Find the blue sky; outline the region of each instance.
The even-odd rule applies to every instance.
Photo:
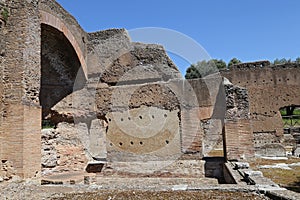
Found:
[[[276,58],[289,58],[294,59],[300,56],[300,1],[296,0],[204,0],[153,0],[149,1],[139,0],[111,0],[107,1],[95,0],[83,0],[79,1],[61,0],[56,0],[76,18],[81,26],[88,32],[92,32],[112,28],[125,28],[129,30],[137,28],[150,27],[158,27],[170,29],[180,32],[190,37],[199,43],[212,58],[222,59],[227,62],[232,58],[235,57],[245,62],[259,60],[267,59],[272,61]],[[185,69],[190,64],[182,59],[174,57],[176,63],[184,74]]]

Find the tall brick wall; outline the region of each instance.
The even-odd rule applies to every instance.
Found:
[[[224,85],[225,89],[226,97],[226,113],[225,122],[223,130],[223,137],[225,156],[228,160],[235,159],[245,159],[254,157],[254,138],[252,128],[252,123],[250,118],[249,107],[249,98],[247,90],[245,88],[239,87],[228,83]]]
[[[21,1],[8,2],[7,6],[10,12],[10,16],[4,29],[5,33],[4,38],[6,46],[4,61],[1,66],[2,70],[2,80],[4,88],[2,95],[2,120],[1,129],[3,130],[1,136],[2,146],[1,144],[2,153],[1,160],[10,160],[18,175],[25,177],[31,177],[40,171],[40,148],[36,148],[40,143],[40,111],[38,93],[39,95],[40,77],[40,24],[38,6],[38,1]]]
[[[229,79],[234,84],[247,88],[249,95],[251,118],[253,122],[253,132],[271,132],[276,131],[277,135],[281,135],[283,132],[283,126],[279,112],[279,108],[291,105],[300,105],[300,100],[299,95],[300,90],[299,88],[300,82],[298,75],[300,72],[300,68],[295,64],[260,68],[235,69],[222,72],[222,75]]]
[[[280,145],[283,138],[283,124],[279,110],[283,107],[291,105],[300,105],[300,81],[298,77],[300,73],[299,65],[294,63],[279,65],[271,66],[261,66],[259,67],[244,65],[240,68],[236,67],[228,71],[223,71],[222,75],[229,79],[234,84],[247,88],[249,96],[250,114],[252,125],[253,136],[255,141],[255,148],[258,153],[260,148],[264,148],[270,145],[276,144]]]
[[[254,157],[254,147],[253,140],[254,140],[251,127],[251,123],[250,120],[241,119],[239,120],[228,120],[225,124],[225,133],[226,153],[227,159],[231,160],[232,159],[242,159]]]

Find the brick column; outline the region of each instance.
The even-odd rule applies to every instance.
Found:
[[[253,140],[254,142],[253,135],[251,125],[251,123],[249,119],[240,119],[235,121],[231,120],[228,120],[225,124],[225,139],[227,158],[229,160],[235,159],[239,160],[242,158],[250,158],[254,157],[254,147]]]
[[[2,73],[1,80],[3,88],[3,92],[1,92],[2,121],[0,131],[1,129],[1,150],[0,159],[10,161],[15,169],[17,175],[25,178],[34,176],[40,169],[41,157],[40,153],[41,111],[39,103],[40,71],[40,20],[37,0],[28,1],[20,0],[16,0],[12,2],[8,1],[7,7],[10,14],[4,29],[5,29],[4,41],[6,46],[5,53],[1,67]]]

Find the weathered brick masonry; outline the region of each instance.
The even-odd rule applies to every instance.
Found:
[[[249,107],[254,144],[256,151],[261,155],[261,149],[268,148],[270,145],[281,144],[283,140],[283,124],[279,110],[285,106],[300,105],[300,100],[299,96],[300,88],[299,89],[300,82],[298,76],[300,72],[299,64],[293,63],[289,63],[281,65],[276,65],[272,66],[268,63],[264,63],[263,67],[262,65],[256,66],[251,63],[238,65],[227,71],[222,71],[221,74],[229,79],[234,84],[246,88],[249,95]]]
[[[1,65],[0,76],[1,113],[0,140],[0,163],[9,161],[17,174],[22,177],[33,177],[41,171],[41,162],[43,167],[56,168],[63,171],[71,166],[73,161],[77,163],[70,168],[85,167],[89,161],[106,160],[112,164],[127,161],[133,162],[144,161],[169,161],[173,159],[192,158],[198,161],[206,156],[224,141],[226,145],[224,149],[229,159],[236,159],[253,157],[256,150],[269,142],[257,142],[263,133],[279,142],[282,135],[282,123],[278,112],[281,107],[293,104],[299,105],[299,81],[297,77],[299,69],[292,66],[268,68],[249,68],[235,69],[210,76],[203,79],[187,80],[182,79],[178,69],[167,55],[162,45],[133,43],[125,29],[114,29],[90,33],[86,33],[72,16],[67,12],[54,0],[8,1],[2,0],[1,6],[9,9],[9,17],[6,23],[1,23],[0,34],[0,61]],[[41,146],[41,120],[49,120],[58,127],[52,132],[44,131],[43,142]],[[222,76],[227,77],[233,84],[224,82]],[[75,151],[79,156],[67,157]],[[41,161],[41,147],[45,157]]]

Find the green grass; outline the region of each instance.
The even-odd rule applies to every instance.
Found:
[[[295,115],[300,115],[300,109],[295,109],[293,113]]]
[[[269,178],[276,183],[288,189],[296,192],[300,192],[300,167],[298,166],[290,167],[292,168],[291,170],[279,169],[271,169],[273,168],[267,169],[260,169],[259,166],[264,165],[273,165],[279,163],[288,163],[286,164],[296,163],[300,162],[300,158],[290,158],[287,160],[275,160],[261,159],[257,158],[259,159],[253,160],[250,164],[251,168],[262,171],[265,177]]]
[[[293,111],[293,115],[300,115],[300,110],[298,107]],[[284,109],[280,109],[280,112],[282,116],[286,116],[287,115],[286,110],[287,109],[282,108]]]
[[[292,118],[294,119],[281,119],[283,120],[284,128],[288,128],[292,126],[296,126],[294,127],[300,126],[300,119],[296,119]]]
[[[3,7],[5,8],[2,8],[1,15],[4,21],[6,22],[7,21],[9,16],[9,12],[7,8]]]
[[[55,124],[54,124],[49,120],[42,120],[42,129],[44,129],[55,128]]]
[[[281,116],[286,116],[286,110],[285,109],[282,109],[280,110]]]
[[[284,126],[284,128],[295,127],[300,126],[300,109],[298,108],[296,108],[293,112],[293,116],[286,116],[287,112],[286,114],[286,109],[284,108],[280,110],[280,111],[282,118]]]

